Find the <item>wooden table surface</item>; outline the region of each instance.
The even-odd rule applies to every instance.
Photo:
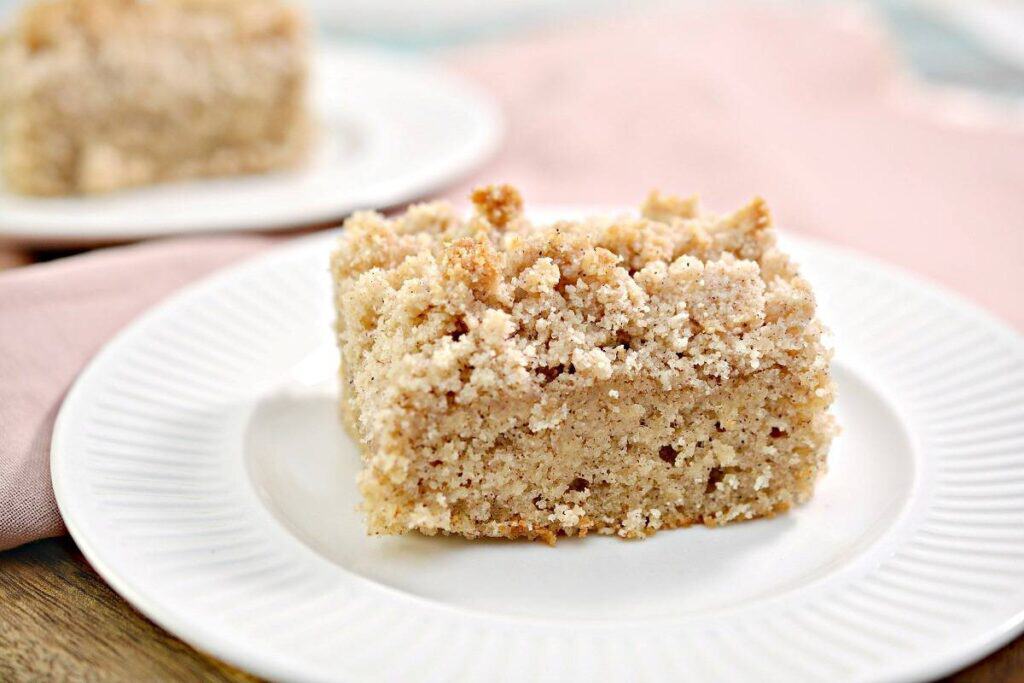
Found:
[[[0,553],[0,682],[43,681],[256,681],[253,677],[190,647],[140,615],[95,573],[69,538],[46,540]],[[1024,635],[992,655],[945,680],[960,683],[1024,683]],[[55,256],[0,250],[0,270]]]

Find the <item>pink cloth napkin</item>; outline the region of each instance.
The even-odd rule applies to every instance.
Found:
[[[959,291],[1023,328],[1024,254],[1024,126],[992,118],[986,110],[908,87],[877,31],[850,12],[746,7],[695,9],[554,30],[491,47],[466,49],[448,56],[451,65],[495,94],[505,107],[509,131],[503,150],[488,167],[449,195],[462,201],[471,185],[495,181],[519,184],[530,203],[634,204],[652,187],[683,193],[700,192],[711,206],[729,210],[754,193],[765,195],[783,227],[846,244],[920,272]],[[222,265],[258,252],[271,241],[256,237],[179,239],[100,252],[0,274],[0,549],[63,531],[49,484],[47,455],[54,414],[76,374],[103,342],[139,312],[179,286]]]
[[[213,237],[158,241],[136,246],[103,250],[54,262],[0,272],[0,550],[65,532],[56,507],[49,476],[49,447],[53,422],[61,402],[74,377],[100,347],[132,318],[177,288],[228,263],[257,253],[274,242],[272,238],[250,236],[229,238]]]

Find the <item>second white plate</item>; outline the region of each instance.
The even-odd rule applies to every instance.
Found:
[[[190,232],[282,229],[335,220],[356,209],[385,207],[411,200],[444,186],[473,168],[495,149],[501,135],[501,120],[496,105],[482,92],[426,63],[380,51],[326,44],[316,52],[310,90],[322,133],[311,163],[301,170],[233,178],[197,180],[122,191],[95,197],[27,198],[0,189],[0,238],[26,243],[79,244],[127,240]]]
[[[817,291],[823,320],[834,330],[840,435],[831,451],[829,471],[811,502],[781,517],[716,529],[668,530],[640,543],[602,537],[564,540],[554,549],[538,544],[418,537],[367,537],[356,509],[358,452],[338,423],[327,260],[334,236],[308,238],[194,286],[140,319],[99,354],[68,395],[55,428],[52,456],[53,481],[63,517],[85,555],[111,584],[146,615],[195,646],[267,678],[310,681],[601,680],[767,680],[886,681],[930,678],[964,665],[1019,633],[1024,613],[1024,349],[1020,337],[945,293],[857,255],[794,239],[789,244]]]

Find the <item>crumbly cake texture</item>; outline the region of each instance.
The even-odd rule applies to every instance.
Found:
[[[30,195],[97,193],[163,181],[268,171],[295,166],[307,156],[311,130],[306,104],[307,56],[306,28],[301,13],[282,0],[39,0],[27,6],[0,40],[0,171],[9,190]]]
[[[474,192],[475,214],[463,221],[446,202],[417,205],[392,221],[370,211],[350,217],[332,259],[341,359],[342,412],[349,430],[362,444],[364,467],[359,479],[370,534],[419,533],[546,540],[595,532],[636,539],[663,529],[701,523],[712,526],[776,514],[810,498],[836,428],[828,410],[833,398],[829,360],[810,287],[787,256],[776,248],[768,210],[759,198],[732,214],[718,216],[702,210],[697,200],[650,194],[639,217],[608,217],[533,226],[523,216],[519,193],[504,185]]]

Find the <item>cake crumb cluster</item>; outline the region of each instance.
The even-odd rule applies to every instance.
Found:
[[[465,220],[446,202],[420,204],[392,220],[368,211],[350,217],[332,259],[341,365],[342,412],[349,430],[362,445],[364,468],[359,478],[369,532],[376,534],[418,533],[545,540],[598,533],[638,539],[659,530],[701,523],[711,526],[776,514],[810,498],[836,427],[828,409],[834,397],[828,359],[811,289],[787,256],[776,248],[769,212],[760,198],[725,216],[703,210],[697,200],[651,193],[638,216],[598,217],[534,226],[525,218],[519,193],[509,186],[492,186],[473,192],[474,213]]]
[[[307,31],[302,15],[285,0],[35,0],[29,3],[0,37],[0,172],[8,189],[31,196],[101,193],[155,182],[266,171],[295,166],[307,157],[311,127],[306,105]]]

